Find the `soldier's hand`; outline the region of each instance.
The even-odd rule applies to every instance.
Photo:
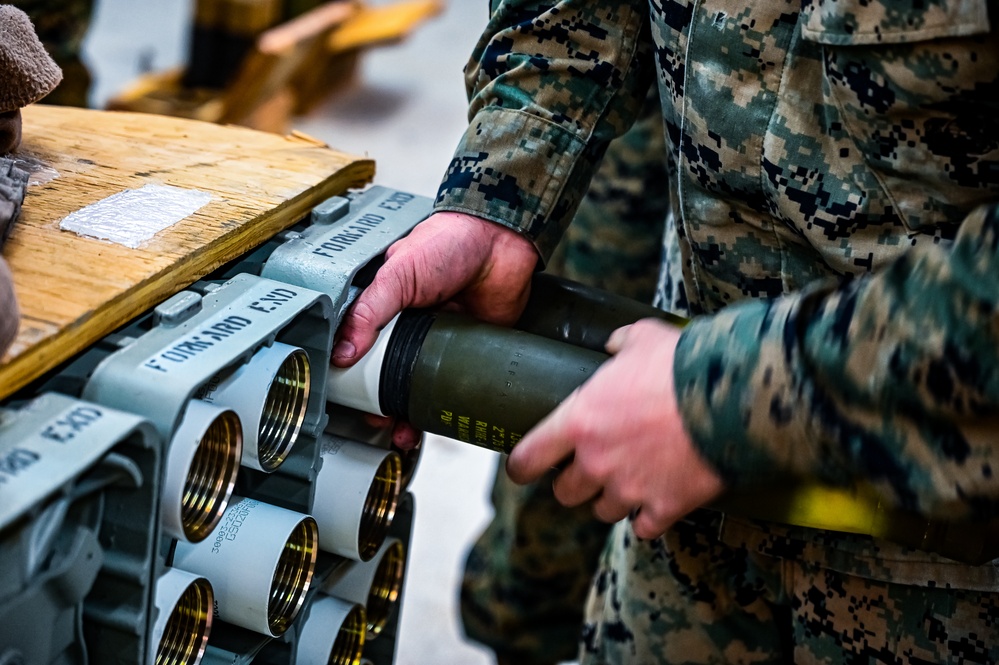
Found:
[[[355,301],[339,326],[333,354],[333,364],[340,367],[350,367],[371,348],[380,330],[398,313],[407,307],[428,307],[444,303],[491,323],[509,325],[515,322],[526,304],[531,278],[538,256],[533,244],[525,237],[501,225],[476,217],[459,213],[442,212],[434,214],[416,226],[409,235],[393,244],[386,253],[386,261],[379,269],[372,282]]]
[[[606,347],[614,356],[542,422],[523,437],[508,458],[507,469],[512,479],[520,484],[536,480],[557,464],[568,462],[554,482],[554,494],[563,505],[574,506],[592,500],[595,516],[611,523],[633,514],[635,534],[643,538],[655,538],[686,514],[718,497],[724,487],[720,478],[696,450],[682,424],[673,385],[673,358],[680,331],[659,321],[648,319],[615,331]]]

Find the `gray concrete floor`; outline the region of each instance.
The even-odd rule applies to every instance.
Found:
[[[444,13],[425,25],[403,43],[365,53],[357,81],[310,116],[296,119],[294,127],[345,151],[375,158],[377,170],[376,183],[432,197],[466,121],[462,67],[486,18],[487,2],[450,0]],[[493,662],[490,653],[462,639],[457,610],[457,584],[467,547],[489,519],[488,493],[497,455],[470,446],[435,437],[427,441],[412,488],[416,503],[415,523],[397,656],[398,664],[483,665]],[[178,66],[184,62],[192,0],[98,0],[97,13],[84,49],[96,79],[90,105],[98,107],[141,72]]]

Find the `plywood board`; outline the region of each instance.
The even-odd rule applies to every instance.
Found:
[[[163,116],[34,105],[24,110],[24,140],[17,156],[41,166],[28,190],[22,212],[3,254],[12,270],[23,317],[16,342],[0,362],[0,400],[8,396],[146,310],[297,222],[313,207],[329,197],[370,182],[374,172],[373,161],[341,153],[316,140],[296,134],[287,137],[253,130]],[[208,204],[134,249],[60,230],[60,222],[69,214],[115,194],[147,185],[167,185],[211,194]]]

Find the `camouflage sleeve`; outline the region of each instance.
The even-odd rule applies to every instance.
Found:
[[[547,2],[510,0],[493,2],[492,16],[465,70],[470,101],[470,123],[450,163],[438,193],[435,209],[470,213],[498,222],[528,235],[546,261],[576,209],[608,141],[624,132],[638,115],[653,75],[646,0],[575,2]]]
[[[773,300],[742,303],[692,323],[680,339],[674,373],[684,423],[697,445],[733,487],[751,486],[783,472],[842,484],[866,478],[900,507],[943,517],[987,517],[999,508],[999,205],[979,208],[964,221],[953,246],[917,246],[876,275],[839,285],[826,284]]]

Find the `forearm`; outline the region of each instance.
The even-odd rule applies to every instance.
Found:
[[[914,249],[875,276],[842,285],[827,284],[773,301],[745,303],[691,324],[679,344],[675,374],[685,425],[706,457],[717,466],[731,486],[753,485],[781,472],[833,481],[870,480],[902,507],[949,516],[994,514],[999,505],[999,485],[991,469],[997,465],[999,410],[999,207],[978,210],[965,221],[953,246]]]

